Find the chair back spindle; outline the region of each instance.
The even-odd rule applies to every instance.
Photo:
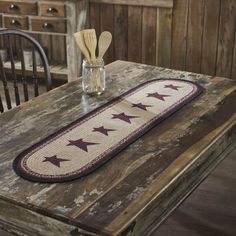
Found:
[[[39,95],[38,88],[37,71],[36,62],[36,57],[34,48],[32,48],[32,62],[33,72],[32,76],[34,87],[34,96],[37,97]]]
[[[3,62],[1,56],[0,59],[0,73],[2,81],[4,92],[6,101],[7,109],[11,109],[12,108],[11,103],[11,99],[9,91],[7,82],[6,78],[6,74],[4,68]]]
[[[20,53],[21,69],[21,75],[23,87],[24,97],[24,101],[28,101],[29,100],[28,89],[26,77],[25,61],[24,57],[23,44],[22,39],[23,38],[19,37]]]
[[[1,96],[0,97],[0,111],[1,113],[5,110],[4,109]]]
[[[14,91],[15,97],[15,101],[16,105],[20,105],[20,99],[18,87],[18,83],[16,74],[14,58],[13,52],[13,48],[15,40],[12,40],[8,34],[9,50],[8,49],[10,56],[11,70],[13,82]]]

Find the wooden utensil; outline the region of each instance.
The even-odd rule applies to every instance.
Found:
[[[91,57],[91,61],[92,63],[96,63],[96,57],[95,53],[97,45],[97,41],[95,29],[87,29],[82,31],[83,33],[85,45],[86,45],[90,53]]]
[[[82,31],[78,32],[73,34],[73,35],[78,46],[81,51],[87,60],[90,62],[91,59],[87,48],[86,47],[84,40],[83,33]]]
[[[101,60],[106,52],[111,43],[112,39],[112,34],[110,32],[106,31],[105,31],[103,32],[102,32],[99,38],[98,48],[99,50],[98,60]]]

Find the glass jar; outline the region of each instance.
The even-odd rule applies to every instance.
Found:
[[[95,63],[91,63],[88,61],[84,59],[83,61],[82,68],[82,83],[83,91],[86,93],[93,95],[100,95],[105,89],[105,74],[104,61],[102,60],[96,61]]]

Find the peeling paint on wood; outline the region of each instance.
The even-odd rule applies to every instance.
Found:
[[[35,235],[42,229],[44,222],[43,217],[49,220],[48,226],[52,232],[63,232],[65,236],[71,234],[67,232],[85,232],[89,235],[103,234],[108,235],[120,235],[135,222],[130,235],[147,235],[151,228],[159,224],[174,207],[199,183],[203,176],[207,175],[236,141],[235,119],[236,81],[224,78],[215,77],[121,61],[117,61],[107,66],[107,91],[99,97],[90,97],[82,94],[81,80],[74,81],[53,90],[0,115],[0,205],[6,209],[11,205],[12,211],[5,210],[0,212],[0,222],[16,231]],[[114,158],[88,176],[71,182],[55,184],[42,184],[29,182],[17,176],[12,169],[12,161],[20,152],[78,118],[108,101],[143,82],[157,78],[169,78],[184,79],[201,84],[206,90],[201,96],[187,105],[132,144]],[[24,224],[29,218],[36,223]],[[4,220],[8,216],[8,221]]]

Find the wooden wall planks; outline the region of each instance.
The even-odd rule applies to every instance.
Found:
[[[188,21],[187,40],[187,44],[186,65],[186,69],[187,71],[196,72],[196,73],[200,71],[201,64],[202,40],[203,33],[204,7],[204,0],[189,0]]]
[[[52,46],[52,36],[48,35],[40,34],[38,40],[39,38],[39,41],[43,48],[47,48],[47,49],[46,53],[48,58],[51,63],[55,57],[55,56],[53,57],[52,51],[53,53]]]
[[[156,32],[156,64],[154,65],[158,65],[158,66],[170,68],[171,56],[171,44],[172,24],[172,17],[173,9],[163,8],[161,9],[157,9],[157,17],[156,21],[157,25]]]
[[[95,28],[97,32],[98,37],[103,30],[108,30],[112,32],[113,36],[113,43],[105,58],[106,64],[118,59],[139,62],[182,70],[186,70],[205,74],[229,77],[236,79],[236,0],[174,0],[174,7],[151,7],[139,5],[135,6],[133,5],[113,4],[99,3],[99,1],[90,1],[89,12],[90,27]],[[66,50],[66,39],[63,35],[59,38],[48,35],[39,35],[37,39],[47,50],[49,61],[53,63],[67,64]]]
[[[128,6],[128,59],[129,61],[140,62],[142,61],[142,9],[141,7],[133,6]]]
[[[175,69],[181,70],[185,70],[186,61],[187,43],[187,38],[188,18],[188,6],[189,0],[176,0],[174,3],[173,19],[172,26],[172,34],[171,61],[171,67]]]
[[[232,67],[231,78],[236,78],[236,30],[235,30],[234,45],[234,49],[233,60]]]
[[[90,26],[95,28],[99,33],[106,29],[111,31],[114,37],[112,46],[105,60],[107,64],[118,59],[138,62],[194,72],[227,77],[236,78],[236,0],[174,0],[174,7],[172,8],[154,6],[154,7],[138,5],[125,5],[116,3],[110,4],[106,1],[102,3],[93,0],[90,4]]]
[[[61,64],[59,65],[65,64],[66,60],[66,56],[65,58],[66,52],[65,37],[61,35],[59,36],[52,35],[52,45],[53,61],[54,64]]]
[[[127,60],[128,58],[128,9],[126,6],[116,5],[114,7],[114,34],[113,38],[114,46],[114,54],[115,58],[122,60]]]
[[[203,29],[202,48],[201,69],[201,73],[205,74],[214,75],[215,75],[216,71],[216,66],[215,68],[216,63],[217,53],[218,31],[219,26],[220,10],[220,0],[207,0],[206,2],[205,0],[204,13],[204,24]]]
[[[144,63],[154,65],[156,64],[156,33],[157,25],[156,27],[157,21],[157,12],[156,8],[147,7],[143,7],[142,22],[142,63]]]
[[[100,17],[100,28],[101,32],[106,31],[110,31],[114,36],[114,5],[110,4],[101,4],[100,9],[101,10]],[[104,58],[105,64],[114,60],[114,41],[112,41],[111,45],[108,50],[104,57]]]
[[[97,37],[98,37],[101,31],[100,26],[100,11],[101,13],[100,6],[102,5],[95,3],[90,3],[89,12],[90,27],[96,29]]]
[[[115,60],[127,60],[137,62],[142,62],[147,64],[156,65],[157,64],[168,67],[170,66],[171,23],[172,13],[172,9],[168,7],[162,8],[117,4],[105,4],[92,1],[90,4],[90,27],[96,29],[98,35],[105,30],[109,30],[113,35],[113,43],[105,57],[105,63],[107,64]],[[156,52],[156,51],[158,51],[158,57]]]
[[[172,9],[168,7],[164,8],[149,7],[137,5],[108,4],[100,3],[92,1],[90,4],[90,26],[98,30],[102,31],[102,18],[105,22],[109,21],[110,29],[114,36],[112,45],[113,55],[110,55],[105,58],[105,62],[108,63],[118,59],[144,63],[154,65],[158,64],[164,66],[170,67],[170,57],[171,27]],[[97,8],[96,11],[100,11],[99,20],[94,20],[95,6]],[[110,7],[109,13],[106,17],[106,9],[104,12],[104,8],[107,8]],[[101,26],[94,24],[94,22],[100,22]],[[158,51],[158,57],[156,52],[156,51]]]
[[[216,74],[221,76],[230,77],[232,68],[233,50],[235,42],[234,40],[236,27],[236,4],[235,0],[221,0],[221,11],[219,27],[218,51],[217,57],[217,61]]]
[[[235,60],[233,56],[234,49],[236,46],[235,36],[236,32],[236,0],[201,0],[197,1],[191,0],[175,0],[174,2],[172,36],[172,46],[171,67],[177,69],[185,70],[195,72],[212,75],[216,75],[236,79],[235,69]]]
[[[169,8],[173,7],[173,0],[90,0],[90,2],[95,3],[105,3],[110,4],[127,5],[142,6],[146,6],[165,7]]]

